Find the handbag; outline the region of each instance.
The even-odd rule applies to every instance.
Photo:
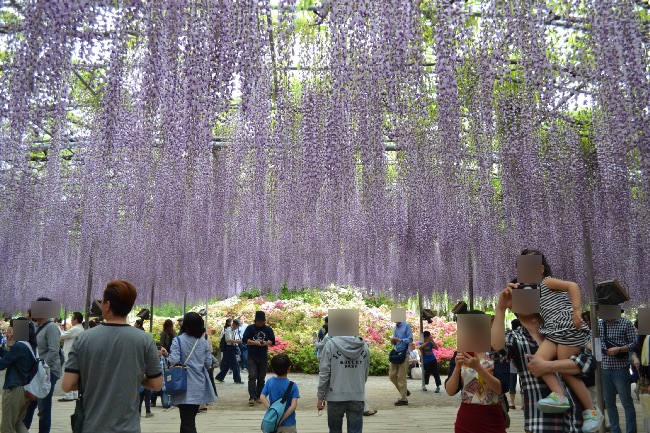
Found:
[[[75,404],[75,409],[71,417],[71,427],[73,433],[82,433],[85,416],[83,409],[83,405],[81,379],[81,375],[79,378],[79,388],[78,397]]]
[[[648,386],[650,385],[650,381],[647,377],[641,376],[640,377],[637,383],[636,392],[637,396],[642,395],[649,394],[648,391]]]
[[[392,349],[389,354],[389,362],[393,364],[403,364],[406,358],[406,354],[407,350],[405,349],[399,352],[394,349]]]
[[[510,427],[511,421],[509,414],[509,407],[507,403],[507,398],[504,393],[501,398],[501,406],[504,414],[505,424],[506,429]]]
[[[198,338],[195,342],[189,355],[183,363],[182,354],[182,344],[179,338],[180,363],[175,365],[169,369],[165,371],[164,381],[165,383],[165,389],[167,394],[172,396],[186,393],[187,389],[187,369],[186,365],[187,361],[191,356],[198,342]]]

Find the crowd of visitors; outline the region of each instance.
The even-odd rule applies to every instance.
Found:
[[[28,432],[38,408],[38,432],[50,433],[52,421],[52,397],[58,384],[65,393],[59,402],[77,402],[83,431],[139,432],[141,418],[153,416],[151,408],[160,396],[164,407],[178,408],[181,433],[196,433],[196,416],[217,399],[216,382],[223,383],[231,373],[235,384],[244,384],[242,373],[247,371],[248,403],[272,410],[273,403],[287,395],[277,433],[296,433],[299,386],[290,380],[291,358],[282,352],[269,359],[275,376],[266,381],[269,347],[275,345],[275,335],[263,311],[256,311],[252,325],[244,325],[243,318],[227,319],[215,359],[202,316],[191,311],[177,320],[178,331],[170,318],[164,322],[158,346],[138,321],[131,327],[127,319],[138,295],[135,287],[126,280],[109,281],[100,302],[102,322],[85,331],[81,312],[73,312],[67,330],[53,319],[29,314],[12,320],[0,343],[0,370],[7,370],[3,387],[1,432]],[[580,290],[576,283],[553,279],[547,259],[538,251],[524,249],[523,254],[543,256],[540,272],[540,312],[524,314],[517,312],[509,330],[505,328],[506,312],[513,309],[513,292],[523,287],[514,280],[499,293],[491,328],[491,351],[455,351],[443,386],[448,396],[462,395],[455,425],[455,432],[505,432],[509,424],[509,411],[515,410],[518,381],[526,433],[564,432],[571,433],[598,431],[605,418],[590,396],[596,364],[595,350],[602,356],[602,383],[609,432],[638,432],[630,375],[633,369],[637,395],[650,392],[650,341],[638,333],[636,325],[622,317],[598,321],[601,347],[592,348],[588,317],[580,310]],[[330,335],[328,316],[314,337],[314,350],[320,369],[315,403],[319,411],[326,410],[329,433],[342,432],[345,417],[348,433],[363,431],[363,416],[378,413],[368,407],[365,386],[369,372],[370,350],[364,339],[354,335]],[[429,331],[422,332],[421,339],[415,342],[410,324],[402,320],[396,321],[390,341],[394,347],[389,357],[389,378],[397,392],[396,406],[409,406],[408,379],[416,369],[422,371],[425,386],[433,375],[438,393],[442,385],[435,352],[440,348]],[[37,357],[49,366],[51,389],[46,398],[30,399],[24,389],[34,376]],[[166,393],[163,372],[178,367],[186,371],[186,387],[180,392]],[[23,341],[14,341],[13,328],[25,322],[28,331]],[[617,395],[625,413],[624,426],[618,416]],[[462,310],[456,314],[484,315],[482,310]],[[52,302],[46,298],[38,298],[37,302]]]

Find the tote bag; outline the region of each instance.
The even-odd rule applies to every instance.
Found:
[[[198,338],[192,348],[192,350],[186,360],[183,363],[182,350],[182,343],[179,338],[180,363],[165,371],[164,384],[166,393],[173,396],[185,393],[187,390],[187,369],[186,365],[187,361],[191,356],[198,342]]]

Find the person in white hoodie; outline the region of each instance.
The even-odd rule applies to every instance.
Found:
[[[327,401],[327,409],[329,433],[342,433],[343,415],[347,417],[347,433],[362,433],[365,395],[365,385],[369,372],[370,355],[368,346],[360,337],[346,336],[336,336],[329,339],[324,345],[320,359],[319,380],[317,395],[318,400],[317,405],[318,410],[323,410]]]

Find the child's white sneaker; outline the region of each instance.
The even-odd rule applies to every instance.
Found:
[[[568,398],[557,393],[553,392],[545,398],[538,401],[537,406],[538,410],[544,413],[562,413],[570,408],[570,404]]]
[[[582,432],[588,433],[598,431],[604,417],[600,409],[596,408],[595,410],[587,410],[583,411],[583,419]]]

